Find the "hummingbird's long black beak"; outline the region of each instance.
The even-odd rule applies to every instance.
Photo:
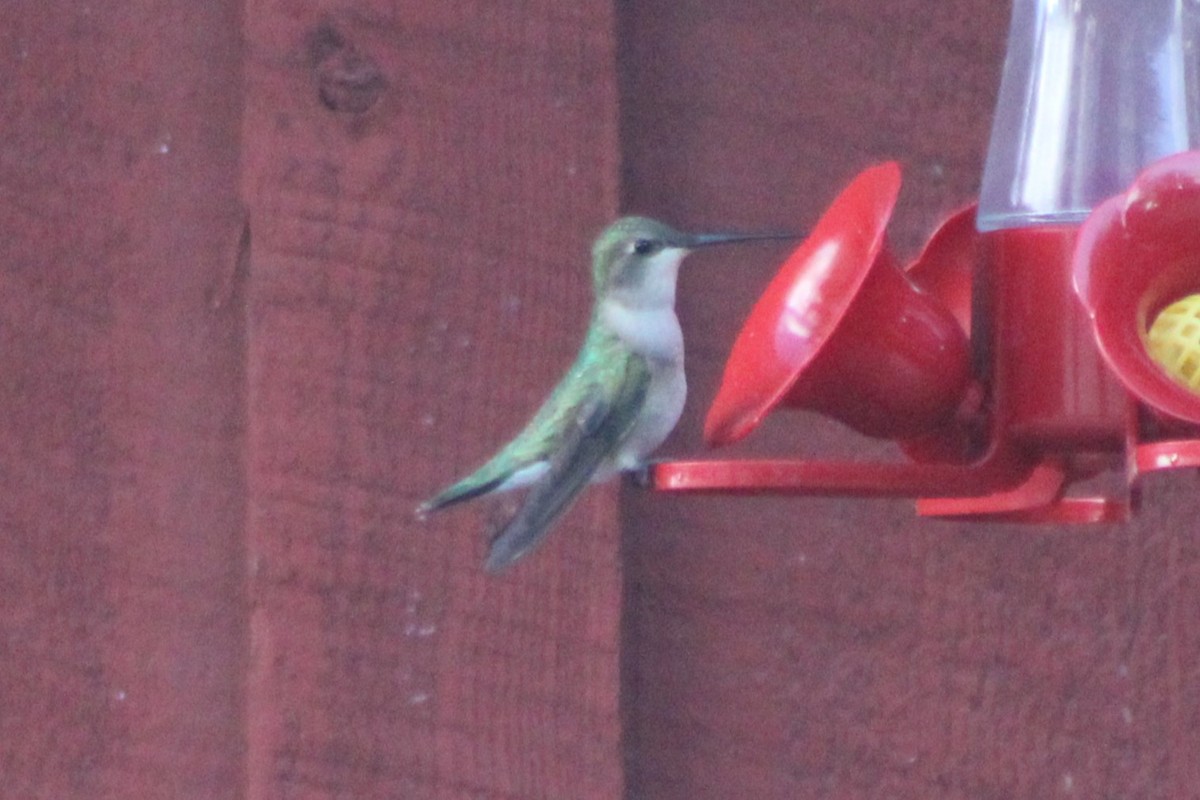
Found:
[[[758,241],[776,241],[797,240],[803,238],[799,233],[725,233],[693,234],[685,236],[682,246],[689,249],[718,245]]]

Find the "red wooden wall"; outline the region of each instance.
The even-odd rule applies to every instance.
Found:
[[[906,503],[663,497],[615,487],[594,490],[535,558],[497,580],[479,572],[485,511],[416,520],[415,503],[488,453],[522,422],[573,354],[589,306],[585,253],[592,234],[619,210],[652,213],[693,229],[806,227],[855,171],[880,158],[901,158],[908,176],[892,238],[911,253],[939,215],[975,192],[1002,53],[1008,8],[984,2],[646,0],[635,3],[148,0],[123,4],[15,1],[0,5],[0,660],[0,798],[272,798],[1181,797],[1195,793],[1198,749],[1196,485],[1191,475],[1154,480],[1137,523],[1076,531],[917,522]],[[693,396],[666,454],[696,453],[701,419],[740,321],[771,274],[779,253],[763,248],[692,257],[679,289]],[[741,452],[843,451],[863,445],[829,423],[781,414]]]

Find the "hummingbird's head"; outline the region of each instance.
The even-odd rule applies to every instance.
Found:
[[[630,216],[617,220],[601,233],[593,247],[593,282],[598,295],[617,300],[630,307],[673,306],[679,263],[691,248],[691,237],[655,220],[643,217]]]
[[[756,240],[795,239],[792,234],[689,234],[678,231],[665,224],[646,217],[628,216],[617,220],[601,233],[593,247],[593,281],[597,295],[616,300],[629,307],[673,307],[676,282],[680,263],[690,250],[712,245]]]

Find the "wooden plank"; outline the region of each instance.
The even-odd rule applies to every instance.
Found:
[[[237,2],[167,2],[112,5],[16,2],[0,6],[0,119],[0,430],[0,773],[7,798],[228,797],[241,782],[241,673],[245,660],[241,460],[243,332],[241,310],[227,287],[243,225],[237,198],[239,91]]]
[[[921,522],[904,502],[802,499],[660,497],[631,491],[624,512],[627,593],[624,674],[630,796],[668,798],[1186,796],[1196,791],[1199,638],[1188,626],[1200,602],[1194,534],[1199,501],[1191,475],[1154,480],[1141,517],[1133,524],[1071,530]],[[977,191],[1007,24],[1007,4],[843,1],[785,4],[756,0],[650,1],[621,5],[624,203],[690,227],[806,228],[853,173],[877,159],[900,158],[907,178],[891,233],[901,252],[912,253],[937,217]],[[697,453],[700,426],[737,328],[776,267],[770,254],[695,255],[681,276],[680,303],[689,355],[691,403],[667,453]],[[796,413],[776,415],[738,452],[809,453],[872,448],[833,426]]]
[[[466,511],[421,523],[412,514],[417,503],[486,456],[521,424],[572,357],[588,315],[588,241],[616,208],[616,108],[611,10],[608,3],[357,2],[328,13],[321,2],[259,2],[246,4],[247,77],[243,182],[252,232],[249,284],[248,538],[253,581],[252,655],[249,689],[249,797],[614,798],[622,793],[617,701],[619,588],[614,494],[600,490],[587,498],[537,556],[498,580],[481,573],[484,514]]]

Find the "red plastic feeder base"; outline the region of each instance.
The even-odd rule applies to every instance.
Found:
[[[899,168],[889,163],[864,171],[844,190],[768,287],[738,336],[705,428],[710,443],[721,444],[743,438],[780,405],[806,408],[832,416],[865,435],[898,440],[910,461],[891,463],[784,459],[675,461],[656,464],[649,471],[650,486],[660,491],[805,494],[916,498],[918,513],[928,516],[1063,524],[1126,520],[1137,504],[1136,481],[1150,471],[1200,466],[1200,396],[1170,377],[1147,355],[1146,320],[1184,292],[1200,293],[1200,156],[1188,153],[1151,165],[1125,193],[1101,205],[1082,227],[1048,226],[980,235],[974,231],[972,207],[944,222],[918,259],[902,272],[887,248],[884,232],[899,189]],[[1122,486],[1109,495],[1072,496],[1073,483],[1119,469]]]

